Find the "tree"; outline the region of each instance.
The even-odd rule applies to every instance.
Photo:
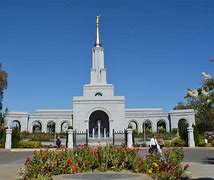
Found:
[[[174,109],[194,109],[196,114],[196,124],[200,133],[203,133],[207,131],[213,131],[214,129],[214,80],[210,75],[203,72],[202,74],[203,76],[203,81],[202,86],[197,89],[194,90],[190,89],[187,90],[187,94],[185,97],[187,100],[187,104],[181,103],[177,105]]]
[[[7,79],[8,75],[3,69],[2,71],[2,66],[0,63],[0,110],[1,112],[3,105],[3,101],[2,103],[3,99],[3,95],[4,91],[7,87]]]

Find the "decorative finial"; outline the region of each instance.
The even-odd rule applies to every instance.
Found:
[[[98,16],[96,16],[96,25],[99,26],[99,21],[100,15]]]
[[[100,16],[102,15],[98,15],[97,17],[96,15],[96,34],[95,47],[100,47],[101,46],[99,34],[99,24]]]

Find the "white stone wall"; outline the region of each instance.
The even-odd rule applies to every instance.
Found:
[[[105,84],[107,85],[84,85],[83,90],[83,96],[86,97],[94,97],[97,92],[98,94],[98,92],[102,94],[102,96],[106,97],[110,97],[114,96],[114,89],[113,85],[109,84]]]
[[[193,109],[186,109],[182,110],[174,110],[170,111],[171,127],[171,129],[179,127],[178,126],[178,124],[179,120],[184,119],[186,120],[189,125],[189,127],[192,127],[193,124],[195,124],[195,113]]]
[[[103,111],[107,114],[109,118],[110,128],[110,132],[114,129],[123,129],[128,126],[126,121],[125,120],[124,96],[105,97],[101,96],[102,97],[95,97],[95,96],[90,98],[88,97],[74,97],[73,100],[73,116],[74,128],[83,131],[88,128],[89,124],[89,118],[91,114],[95,111],[99,110]]]
[[[21,131],[27,131],[28,125],[28,113],[26,112],[9,112],[5,117],[5,126],[10,127],[12,127],[12,122],[14,121],[18,121],[20,123],[21,127]]]

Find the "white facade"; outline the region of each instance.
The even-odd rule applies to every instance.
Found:
[[[122,130],[127,127],[130,122],[139,132],[142,132],[144,128],[150,128],[154,133],[161,127],[170,132],[173,128],[177,128],[179,120],[184,118],[190,125],[195,124],[195,119],[194,110],[190,109],[186,110],[174,110],[167,113],[160,108],[142,109],[125,109],[125,100],[124,96],[114,96],[114,87],[112,84],[108,84],[106,78],[106,71],[104,63],[104,49],[101,45],[99,37],[99,17],[97,17],[96,26],[96,39],[94,47],[92,49],[92,66],[90,72],[90,84],[83,85],[83,96],[79,96],[73,97],[73,109],[67,110],[38,110],[34,113],[30,114],[26,112],[7,112],[5,120],[7,126],[14,126],[14,124],[21,126],[21,131],[26,131],[33,132],[38,130],[43,132],[47,132],[54,128],[54,131],[58,133],[66,130],[67,126],[71,125],[79,131],[89,130],[89,136],[92,136],[92,132],[98,133],[97,126],[99,121],[101,124],[101,133],[106,132],[106,136],[112,136],[112,130]]]

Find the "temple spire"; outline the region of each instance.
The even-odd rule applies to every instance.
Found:
[[[98,16],[96,16],[96,34],[95,47],[100,47],[101,46],[99,34],[99,21],[100,15]]]

